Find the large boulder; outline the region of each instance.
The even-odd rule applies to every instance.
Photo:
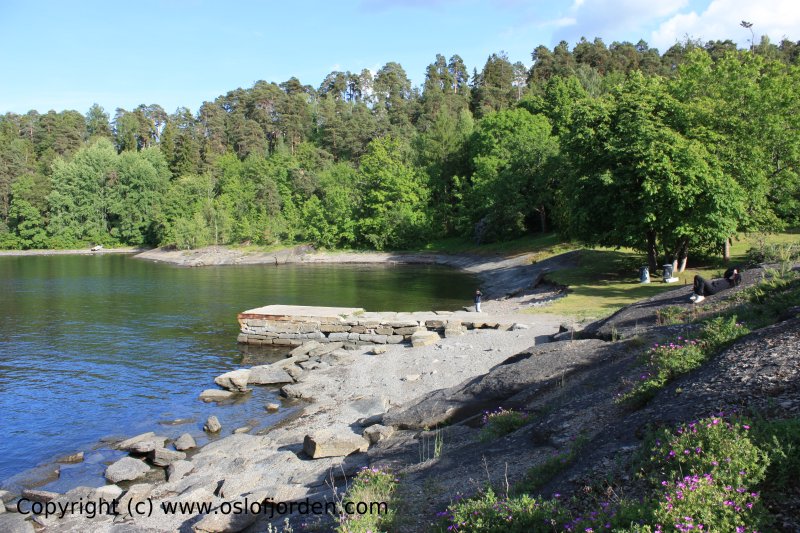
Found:
[[[134,480],[145,475],[151,468],[142,460],[130,457],[124,457],[109,466],[105,472],[105,477],[113,483]]]
[[[356,452],[365,452],[369,446],[369,441],[359,435],[354,434],[350,429],[345,427],[338,430],[330,429],[318,431],[312,434],[306,435],[304,439],[303,450],[308,456],[314,459],[325,457],[340,457],[349,455]]]
[[[250,374],[250,369],[239,369],[228,372],[216,377],[214,381],[218,385],[228,390],[236,392],[243,392],[248,390],[247,386]]]

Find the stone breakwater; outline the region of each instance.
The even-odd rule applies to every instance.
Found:
[[[359,308],[315,307],[303,306],[271,305],[246,311],[237,315],[241,332],[238,337],[238,342],[247,344],[297,346],[309,341],[324,343],[335,342],[355,346],[371,344],[393,344],[410,343],[415,346],[428,344],[439,339],[441,334],[447,337],[462,335],[468,330],[487,329],[506,331],[513,328],[515,324],[507,324],[482,318],[483,314],[466,311],[441,311],[408,313],[386,312],[367,312]]]

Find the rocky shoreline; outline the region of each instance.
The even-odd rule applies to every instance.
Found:
[[[165,501],[208,502],[216,506],[244,497],[267,496],[276,501],[335,501],[337,486],[367,463],[364,450],[390,436],[393,430],[377,423],[386,411],[428,392],[453,385],[482,374],[501,361],[557,331],[560,320],[556,317],[520,315],[528,324],[520,322],[508,331],[480,330],[439,340],[436,344],[416,348],[398,345],[342,348],[332,344],[309,343],[298,348],[286,359],[269,365],[223,374],[214,381],[223,388],[201,392],[201,399],[217,401],[233,397],[254,385],[283,384],[282,395],[307,402],[296,416],[258,434],[248,434],[249,428],[221,428],[212,416],[203,427],[209,434],[232,433],[197,450],[188,433],[173,442],[151,432],[118,442],[114,447],[130,454],[108,466],[105,474],[110,484],[97,489],[79,487],[62,494],[27,490],[22,496],[32,501],[50,502],[56,508],[80,501],[118,500],[119,509],[127,509],[130,502],[155,502],[157,511],[151,516],[99,515],[91,519],[85,514],[66,514],[63,518],[36,516],[33,521],[51,531],[110,531],[122,524],[130,524],[142,531],[180,531],[190,526],[193,531],[239,531],[245,526],[242,516],[211,514],[204,518],[200,513],[170,514],[157,506]],[[31,525],[25,516],[9,513],[2,522],[12,521],[23,529]],[[3,496],[14,507],[8,493]],[[273,404],[266,409],[281,409]]]
[[[29,501],[63,508],[79,501],[116,501],[121,510],[144,500],[157,508],[152,516],[136,516],[123,512],[115,516],[99,514],[91,518],[84,512],[66,513],[62,517],[21,515],[10,511],[0,518],[2,530],[32,531],[33,522],[49,531],[111,531],[126,523],[137,531],[239,531],[243,525],[239,516],[197,513],[166,513],[157,504],[174,501],[220,504],[242,497],[269,496],[275,501],[295,501],[302,498],[329,503],[342,495],[337,487],[366,463],[366,448],[390,437],[393,429],[377,424],[385,412],[432,391],[451,386],[484,373],[507,358],[532,345],[549,339],[563,321],[560,317],[516,314],[517,296],[484,302],[487,320],[514,326],[497,330],[459,330],[420,347],[393,345],[371,347],[306,344],[284,361],[219,376],[215,382],[223,388],[203,390],[199,398],[205,401],[234,400],[251,385],[281,385],[284,397],[304,402],[295,415],[272,427],[251,435],[251,428],[219,428],[216,420],[207,420],[204,429],[211,435],[231,434],[194,449],[188,433],[173,441],[152,432],[132,437],[113,446],[129,455],[110,464],[105,474],[110,484],[99,488],[78,487],[63,494],[29,490],[21,495]],[[447,257],[448,265],[491,276],[500,276],[506,285],[493,284],[495,294],[530,292],[545,272],[564,263],[532,264],[528,255],[511,259]],[[394,261],[392,254],[307,254],[302,262],[362,263]],[[410,256],[399,262],[444,263],[429,256]],[[17,494],[0,493],[9,511],[15,510]],[[264,406],[268,412],[284,408],[276,404]],[[139,258],[154,259],[148,252]]]

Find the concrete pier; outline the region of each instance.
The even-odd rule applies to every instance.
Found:
[[[512,324],[503,324],[492,321],[482,313],[463,311],[439,311],[404,313],[400,312],[367,312],[360,308],[318,307],[310,306],[269,305],[241,312],[238,316],[241,331],[237,342],[258,345],[269,344],[291,346],[298,346],[310,340],[321,342],[341,342],[349,344],[397,344],[410,341],[413,334],[422,331],[435,331],[448,337],[459,335],[470,329],[492,329],[507,330],[512,328]]]

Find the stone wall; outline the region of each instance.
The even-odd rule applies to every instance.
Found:
[[[238,314],[241,333],[237,342],[258,345],[273,345],[298,346],[310,340],[321,342],[341,342],[353,344],[397,344],[410,341],[413,334],[420,331],[432,331],[443,334],[448,337],[462,334],[468,329],[511,329],[512,325],[483,320],[475,313],[441,311],[413,313],[367,313],[360,309],[322,308],[311,308],[300,306],[269,306]]]

